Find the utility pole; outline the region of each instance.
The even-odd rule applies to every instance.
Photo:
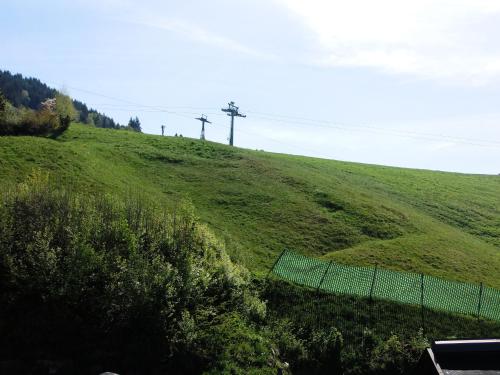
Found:
[[[229,141],[229,145],[233,147],[234,135],[234,117],[241,117],[245,118],[246,116],[247,115],[240,114],[238,110],[240,108],[235,106],[233,101],[232,100],[229,104],[228,102],[228,108],[224,109],[225,108],[221,109],[222,111],[227,113],[228,116],[231,116],[231,125]]]
[[[164,136],[165,125],[161,125],[161,128],[162,136]]]
[[[211,123],[204,114],[200,117],[195,119],[202,122],[202,127],[200,139],[203,140],[205,140],[205,123],[211,124]]]

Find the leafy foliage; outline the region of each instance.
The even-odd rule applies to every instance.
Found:
[[[231,368],[252,370],[269,368],[268,362],[270,343],[251,327],[251,321],[262,314],[263,305],[250,289],[248,272],[230,261],[219,241],[203,226],[197,222],[190,207],[185,205],[170,213],[148,202],[131,198],[124,203],[110,196],[93,197],[77,194],[51,185],[43,174],[35,173],[29,181],[2,195],[0,207],[0,283],[3,289],[0,299],[0,355],[7,358],[74,358],[85,363],[113,363],[115,368],[168,369],[177,373],[197,373],[207,368]]]
[[[0,88],[5,94],[6,99],[16,108],[28,108],[34,110],[38,110],[42,102],[61,94],[56,90],[43,83],[38,79],[29,77],[24,77],[20,74],[12,74],[8,71],[4,71],[0,70]],[[81,123],[88,124],[98,127],[107,128],[125,128],[116,122],[111,118],[91,108],[89,109],[86,104],[76,100],[72,100],[73,105],[77,112],[76,120]]]
[[[69,126],[71,122],[75,119],[77,114],[69,97],[61,94],[57,94],[56,98],[48,99],[42,103],[39,110],[31,110],[26,108],[16,109],[7,103],[4,108],[7,108],[0,117],[0,135],[46,135],[57,136],[63,133]]]
[[[399,373],[404,374],[408,373],[417,362],[424,349],[429,346],[429,342],[424,337],[421,330],[417,335],[413,336],[409,340],[405,340],[394,334],[385,341],[379,342],[373,349],[370,354],[370,359],[369,366],[374,374]]]
[[[66,95],[60,94],[62,93],[57,93],[55,97],[55,111],[58,115],[62,124],[64,124],[67,128],[71,122],[77,120],[78,114],[76,110],[70,97]]]
[[[414,335],[404,337],[398,334],[393,334],[387,338],[382,338],[367,330],[364,334],[364,343],[362,347],[348,350],[344,352],[342,360],[344,368],[343,375],[404,375],[413,373],[414,368],[418,361],[424,349],[429,346],[429,342],[424,337],[421,332]]]

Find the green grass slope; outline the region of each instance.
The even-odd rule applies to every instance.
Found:
[[[482,282],[500,289],[500,176],[471,175],[376,166],[246,150],[213,143],[184,138],[163,137],[73,125],[58,140],[29,137],[0,137],[0,184],[8,184],[21,181],[35,169],[49,171],[60,183],[95,194],[110,193],[124,195],[138,192],[174,206],[181,200],[190,200],[201,219],[212,227],[225,242],[232,257],[258,274],[264,274],[284,247],[309,255],[351,264],[373,265],[396,270],[420,272],[435,276],[464,281]]]

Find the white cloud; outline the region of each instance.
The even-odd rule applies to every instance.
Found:
[[[169,13],[171,5],[166,2],[151,0],[146,0],[139,4],[130,0],[85,0],[74,0],[80,1],[87,6],[91,6],[101,11],[112,12],[112,16],[125,22],[175,33],[181,37],[195,42],[238,53],[252,57],[267,60],[276,60],[277,56],[272,54],[266,53],[254,48],[248,46],[236,40],[214,32],[202,26],[200,26],[190,19],[189,14],[184,16],[164,16]]]
[[[314,63],[332,66],[356,66],[376,68],[390,73],[409,74],[418,77],[481,84],[500,77],[500,42],[496,36],[500,31],[500,1],[476,0],[352,0],[348,1],[336,0],[275,0],[294,13],[315,34],[320,52]]]
[[[144,15],[139,20],[135,20],[134,22],[145,26],[152,27],[169,31],[174,32],[188,39],[205,44],[258,58],[271,59],[269,60],[276,58],[271,55],[263,53],[238,42],[232,39],[212,32],[187,21],[180,19],[173,19],[149,15]]]

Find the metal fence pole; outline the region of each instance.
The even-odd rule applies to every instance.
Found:
[[[425,333],[425,329],[424,310],[424,274],[422,273],[420,274],[421,278],[421,295],[420,299],[421,305],[421,315],[422,329]]]
[[[373,290],[375,285],[377,272],[378,268],[378,264],[376,264],[374,270],[373,277],[370,290],[370,303],[372,302],[373,298]]]
[[[480,319],[480,315],[482,299],[483,291],[483,284],[481,281],[480,285],[479,294],[478,307],[477,312],[477,316],[478,322]]]
[[[321,286],[333,262],[334,261],[330,261],[325,271],[322,276],[318,285],[316,289],[316,306],[317,320],[316,318],[317,327],[319,328],[321,327],[320,320],[320,314],[321,310],[319,294]]]
[[[281,259],[284,254],[287,250],[285,247],[279,256],[273,264],[273,265],[269,271],[266,277],[266,279],[269,278],[270,275],[273,271],[275,267]]]
[[[333,262],[334,261],[330,261],[324,273],[321,278],[317,288],[317,292],[319,292],[321,286],[329,270],[330,269]]]
[[[373,292],[375,285],[378,268],[378,264],[376,264],[374,269],[372,281],[370,289],[369,302],[369,315],[368,320],[369,318],[368,325],[368,326],[372,327],[373,315]]]

